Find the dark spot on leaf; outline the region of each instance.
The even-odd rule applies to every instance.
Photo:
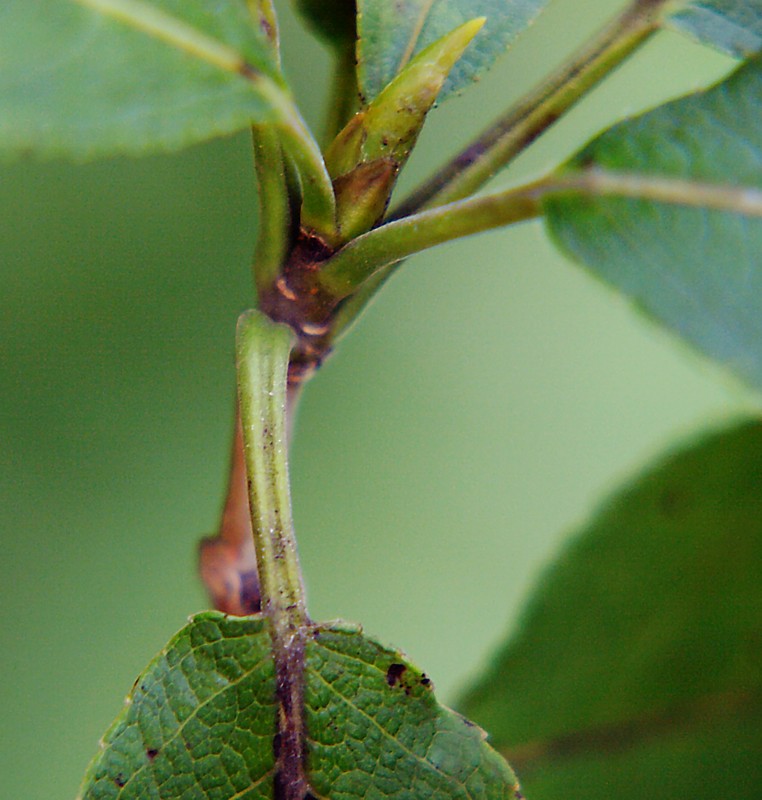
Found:
[[[524,796],[523,795],[520,791],[516,790],[514,792],[514,796],[515,800],[525,800]]]
[[[472,721],[465,717],[461,717],[462,720],[464,724],[468,727],[472,728],[477,727]]]
[[[158,755],[159,751],[158,749],[151,748],[146,750],[146,755],[149,760],[149,761],[153,761],[156,757]]]
[[[113,778],[113,782],[117,787],[121,788],[125,786],[127,781],[122,773],[120,773]]]
[[[396,663],[392,663],[389,667],[386,674],[386,679],[389,686],[393,687],[400,681],[407,668],[404,664]]]
[[[420,680],[421,685],[425,686],[426,687],[430,687],[432,682],[430,678],[424,673],[421,677]]]

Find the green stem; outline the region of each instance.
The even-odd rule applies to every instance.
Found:
[[[305,764],[304,684],[305,648],[310,623],[307,612],[291,512],[287,456],[287,369],[294,336],[290,327],[274,323],[257,310],[242,314],[238,324],[237,351],[239,398],[250,507],[263,610],[270,623],[278,704],[278,750],[274,775],[275,795],[283,800],[303,800],[310,793]]]
[[[287,460],[286,387],[288,361],[293,341],[293,332],[287,326],[275,324],[258,311],[249,311],[239,318],[237,337],[237,358],[240,408],[249,491],[249,500],[260,581],[263,610],[271,620],[277,649],[298,629],[308,621],[292,519]]]
[[[288,183],[282,150],[277,134],[270,126],[253,126],[252,135],[259,200],[259,224],[253,269],[255,282],[260,296],[271,287],[279,275],[288,250],[291,226],[291,212]]]
[[[366,281],[383,269],[396,264],[408,256],[450,240],[539,216],[542,211],[540,201],[542,182],[498,194],[458,201],[385,224],[353,240],[328,261],[320,270],[320,282],[324,289],[336,299],[342,299],[351,295]]]
[[[389,219],[400,219],[424,208],[447,203],[467,197],[479,189],[499,170],[505,166],[611,72],[658,29],[660,12],[669,0],[636,0],[629,7],[572,55],[570,59],[509,110],[466,148],[391,212]]]
[[[282,127],[284,144],[296,165],[300,178],[302,195],[301,226],[311,232],[319,236],[328,244],[334,243],[338,236],[336,217],[336,208],[333,187],[318,146],[295,107]]]
[[[337,241],[336,209],[332,183],[318,145],[291,98],[282,91],[270,91],[270,86],[263,86],[263,94],[277,113],[277,125],[281,133],[281,140],[284,148],[291,157],[299,173],[302,197],[301,226],[325,240],[329,245]]]
[[[762,218],[762,191],[756,187],[724,185],[667,176],[620,172],[592,167],[582,170],[554,173],[538,181],[499,193],[455,202],[388,223],[352,241],[325,264],[320,273],[321,285],[336,299],[349,297],[369,280],[376,281],[407,256],[453,239],[537,217],[544,213],[544,202],[552,198],[573,195],[593,198],[614,197],[731,213],[753,218]],[[345,314],[342,325],[350,324]]]

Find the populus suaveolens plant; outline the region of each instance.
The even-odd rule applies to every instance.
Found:
[[[464,699],[461,709],[490,733],[437,703],[428,677],[396,650],[380,645],[349,624],[314,622],[306,609],[290,507],[287,456],[289,433],[300,390],[403,259],[435,244],[543,216],[555,243],[691,345],[756,387],[762,384],[762,103],[762,2],[737,0],[636,0],[572,57],[405,199],[389,201],[429,110],[478,76],[547,5],[547,0],[300,0],[296,6],[336,55],[335,81],[321,145],[301,118],[280,68],[277,19],[270,0],[5,0],[0,17],[0,84],[0,144],[5,152],[87,157],[176,147],[251,126],[260,199],[260,227],[253,267],[258,307],[239,319],[237,347],[240,424],[235,439],[229,494],[219,535],[201,544],[201,572],[217,610],[197,615],[142,673],[83,779],[82,800],[310,798],[520,798],[510,758],[534,798],[651,798],[758,797],[762,740],[762,425],[751,419],[714,434],[666,460],[609,503],[559,560],[535,594],[520,630]],[[718,84],[612,126],[570,159],[532,182],[494,194],[476,193],[603,78],[665,26],[737,56],[739,67]]]

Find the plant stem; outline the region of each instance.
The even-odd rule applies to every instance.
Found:
[[[450,240],[504,225],[537,217],[542,211],[538,192],[543,183],[526,186],[498,194],[458,201],[385,224],[353,240],[325,263],[319,274],[322,287],[337,299],[348,297],[381,270],[396,264],[408,256]]]
[[[286,800],[303,800],[309,793],[304,754],[304,671],[305,645],[309,624],[293,526],[288,475],[286,406],[287,402],[287,368],[294,337],[291,328],[274,323],[257,310],[242,314],[238,324],[237,353],[240,408],[249,493],[249,501],[260,582],[263,612],[269,618],[276,678],[276,691],[279,703],[274,796]]]
[[[453,239],[537,217],[544,213],[544,202],[554,197],[577,195],[593,198],[616,197],[733,213],[750,217],[762,217],[762,189],[715,184],[674,177],[611,171],[593,167],[552,174],[535,182],[499,193],[458,201],[388,223],[352,241],[325,264],[320,273],[321,284],[335,299],[349,297],[368,280],[378,280],[378,275],[412,254]],[[345,317],[344,327],[351,321]]]
[[[659,26],[659,12],[669,0],[635,0],[628,8],[573,54],[569,60],[511,108],[459,154],[391,212],[388,219],[400,219],[424,208],[447,203],[464,198],[478,190],[499,170],[520,153],[652,35]]]
[[[279,110],[283,145],[293,160],[300,177],[302,197],[301,226],[322,239],[329,245],[337,241],[338,236],[336,216],[336,208],[332,182],[324,163],[319,147],[295,106],[291,103],[280,103]]]
[[[286,380],[289,356],[293,341],[293,333],[287,326],[275,324],[259,311],[242,314],[238,324],[237,349],[239,398],[254,540],[260,579],[263,611],[272,619],[276,634],[286,633],[305,623],[307,616],[293,527],[288,476],[286,410]]]
[[[259,226],[253,268],[255,284],[260,295],[272,286],[280,273],[288,249],[291,224],[291,212],[288,186],[283,154],[279,140],[274,130],[267,126],[253,126],[252,135],[259,201]]]

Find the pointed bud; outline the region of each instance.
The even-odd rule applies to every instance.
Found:
[[[326,152],[326,161],[330,174],[335,178],[349,172],[360,164],[374,161],[380,158],[392,158],[400,169],[407,159],[428,113],[452,68],[473,38],[483,26],[485,18],[477,18],[462,25],[433,43],[416,56],[373,101],[366,109],[355,115],[338,135]]]
[[[340,226],[340,236],[343,241],[348,241],[369,230],[377,223],[384,214],[398,170],[396,163],[392,159],[384,158],[371,162],[362,164],[350,172],[336,179],[334,185],[337,207],[337,216]]]
[[[484,18],[477,18],[464,24],[430,45],[417,55],[373,101],[369,106],[355,115],[339,133],[325,153],[326,166],[334,182],[341,239],[346,241],[370,229],[382,215],[391,194],[397,175],[409,156],[427,115],[452,68],[484,23]]]
[[[324,157],[326,167],[331,177],[336,178],[350,172],[362,162],[362,143],[367,134],[365,125],[366,111],[360,111],[353,116],[346,125],[338,134],[326,151]]]
[[[362,156],[365,161],[383,157],[391,157],[401,166],[405,163],[422,127],[426,117],[452,68],[471,41],[484,25],[485,18],[481,17],[468,22],[431,44],[415,57],[375,99],[366,110],[365,128],[367,133],[362,145]]]

